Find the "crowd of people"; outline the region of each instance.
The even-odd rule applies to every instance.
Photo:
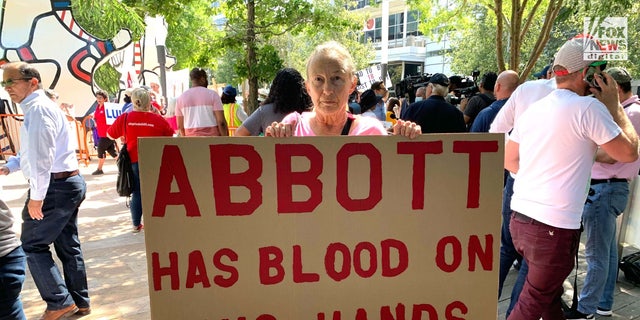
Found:
[[[137,144],[138,137],[159,136],[265,136],[275,138],[298,136],[375,135],[399,135],[410,139],[424,133],[492,132],[506,134],[505,162],[498,292],[500,297],[507,274],[516,260],[520,266],[507,314],[508,320],[559,319],[592,319],[594,314],[611,315],[617,267],[616,220],[626,206],[629,195],[629,182],[636,177],[640,168],[637,132],[640,128],[640,100],[631,91],[632,76],[623,68],[606,68],[606,62],[598,59],[584,60],[583,50],[592,39],[573,38],[560,47],[553,63],[537,74],[538,80],[523,82],[515,71],[486,72],[478,83],[479,93],[455,106],[451,102],[452,88],[459,80],[439,73],[432,75],[426,85],[417,89],[412,104],[406,97],[392,97],[382,81],[359,93],[356,69],[350,53],[336,41],[318,45],[307,61],[306,78],[298,71],[288,67],[278,72],[265,99],[250,116],[236,100],[237,90],[232,86],[223,87],[221,92],[209,89],[207,72],[200,67],[190,71],[191,88],[174,100],[157,102],[158,88],[139,88],[125,90],[123,113],[110,125],[105,124],[104,107],[108,94],[98,90],[93,115],[96,126],[99,164],[94,174],[103,174],[102,167],[106,154],[117,157],[114,139],[126,142],[135,178],[131,200],[132,231],[136,233],[143,230]],[[78,235],[77,214],[86,192],[86,184],[79,170],[64,112],[53,101],[53,94],[43,91],[39,71],[27,63],[5,63],[2,85],[15,103],[22,105],[26,117],[21,132],[22,150],[0,168],[0,174],[8,174],[21,169],[29,184],[29,194],[22,213],[23,224],[20,242],[10,233],[11,220],[6,207],[0,202],[0,282],[9,299],[0,300],[0,318],[25,319],[19,295],[25,272],[25,260],[46,307],[42,319],[60,319],[73,314],[85,315],[91,312],[85,267]],[[562,283],[573,269],[582,227],[586,233],[587,274],[578,305],[566,312],[561,307]],[[52,243],[62,263],[62,273],[53,262],[49,247]],[[60,196],[70,201],[56,201]]]

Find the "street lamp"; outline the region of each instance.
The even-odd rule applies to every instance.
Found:
[[[162,104],[164,109],[166,110],[167,104],[167,95],[166,66],[166,49],[165,45],[168,32],[165,22],[163,17],[158,15],[154,18],[150,19],[151,27],[154,32],[153,34],[157,51],[157,57],[160,69],[160,83],[162,91],[163,100]]]

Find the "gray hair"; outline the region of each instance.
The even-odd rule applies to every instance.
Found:
[[[317,58],[322,57],[329,58],[339,62],[341,66],[345,73],[353,75],[355,77],[354,73],[356,70],[355,64],[351,55],[346,48],[339,43],[335,41],[329,41],[317,46],[307,61],[306,67],[308,76],[309,69],[311,65]]]
[[[142,88],[135,88],[132,93],[131,98],[134,108],[135,109],[139,111],[149,111],[150,107],[150,103],[151,99],[148,91]]]

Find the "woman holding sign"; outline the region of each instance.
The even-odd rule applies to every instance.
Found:
[[[292,113],[285,117],[281,123],[273,122],[266,130],[266,135],[277,137],[302,136],[353,135],[388,135],[385,129],[378,119],[351,115],[348,111],[349,94],[357,87],[357,78],[354,73],[355,67],[352,57],[342,45],[332,41],[318,46],[311,55],[307,63],[307,77],[305,85],[314,105],[313,111],[300,114]],[[402,135],[413,138],[421,133],[421,127],[413,123],[400,120],[394,127],[394,134]]]
[[[141,198],[139,168],[138,163],[138,138],[143,137],[164,136],[171,137],[174,133],[174,131],[166,120],[160,115],[151,110],[151,99],[149,91],[141,88],[137,88],[132,93],[133,112],[125,113],[118,117],[108,131],[107,134],[110,139],[115,139],[120,137],[124,137],[126,142],[127,150],[130,156],[134,175],[133,190],[131,197],[130,209],[132,217],[133,227],[133,232],[138,233],[143,229],[142,218]]]

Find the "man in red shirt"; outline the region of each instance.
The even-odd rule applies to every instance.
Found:
[[[107,135],[107,130],[109,126],[106,121],[106,117],[104,103],[109,100],[106,92],[100,89],[96,94],[97,107],[94,113],[94,120],[95,120],[98,137],[98,141],[94,141],[97,148],[99,161],[97,170],[92,173],[92,175],[101,175],[104,173],[102,169],[107,151],[114,159],[117,155],[115,146],[115,141],[108,138]]]

